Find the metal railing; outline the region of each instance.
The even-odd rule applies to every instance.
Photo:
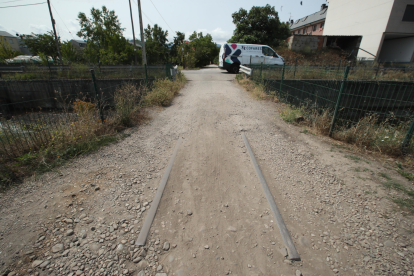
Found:
[[[413,71],[397,70],[397,69],[379,73],[376,68],[355,67],[327,68],[322,67],[318,68],[305,66],[284,66],[250,65],[253,70],[252,79],[265,85],[267,93],[275,93],[281,101],[299,108],[310,109],[318,113],[328,112],[332,118],[329,134],[334,135],[347,128],[356,127],[364,121],[369,120],[377,125],[383,125],[387,122],[387,129],[383,129],[382,142],[393,139],[394,143],[404,150],[414,151],[414,92]]]

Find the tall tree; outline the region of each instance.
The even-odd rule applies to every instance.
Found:
[[[213,41],[211,35],[206,33],[205,37],[202,32],[198,33],[194,32],[189,38],[191,46],[194,48],[196,62],[195,67],[202,67],[206,65],[210,64],[219,53],[219,49]]]
[[[236,26],[235,30],[232,37],[228,42],[238,43],[259,44],[263,44],[276,47],[280,45],[282,41],[290,36],[289,24],[280,22],[278,14],[275,10],[276,9],[268,4],[263,7],[253,6],[249,12],[242,8],[239,11],[232,14],[233,22]]]
[[[58,58],[58,54],[55,40],[53,32],[50,31],[44,34],[36,34],[32,33],[31,35],[24,35],[23,38],[24,43],[33,55],[46,56],[50,56],[56,64]],[[58,41],[60,44],[60,37],[58,37]]]
[[[185,38],[185,34],[181,32],[176,32],[176,36],[174,37],[172,47],[171,45],[170,53],[174,60],[174,62],[181,64],[182,60],[182,53],[179,53],[178,48],[179,50],[180,46],[184,43]]]
[[[145,43],[147,58],[148,63],[150,64],[163,63],[168,62],[169,52],[168,41],[167,37],[168,35],[168,31],[161,30],[163,29],[156,24],[155,24],[153,28],[149,25],[147,27],[144,31],[145,37]]]
[[[70,63],[79,62],[83,61],[83,54],[80,49],[79,51],[70,41],[64,41],[61,45],[61,50],[62,58],[65,63],[68,62]]]
[[[103,5],[101,10],[93,8],[91,10],[91,16],[89,19],[85,13],[80,12],[78,15],[78,19],[81,29],[77,34],[80,38],[81,37],[87,41],[87,45],[85,50],[85,54],[91,62],[97,62],[99,61],[105,64],[128,63],[132,61],[134,55],[133,48],[123,36],[124,27],[122,28],[117,16],[114,11],[109,10]]]

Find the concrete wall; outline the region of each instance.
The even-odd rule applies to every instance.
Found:
[[[0,81],[0,110],[1,116],[8,116],[12,114],[17,114],[30,111],[35,112],[61,109],[66,105],[78,99],[84,100],[90,102],[95,102],[95,94],[92,81],[84,79],[85,80],[43,80],[21,81]],[[144,85],[145,79],[103,79],[97,81],[97,85],[98,93],[102,93],[103,105],[110,107],[114,106],[114,100],[113,96],[117,88],[123,84],[128,83],[132,83],[138,86]],[[150,85],[154,82],[152,79],[148,81]]]
[[[299,35],[295,35],[288,38],[288,48],[295,51],[310,50],[322,49],[326,44],[326,37],[321,36]]]
[[[325,23],[324,35],[361,35],[363,36],[360,47],[365,50],[375,55],[379,54],[379,47],[382,42],[383,34],[386,30],[391,12],[395,0],[328,0],[329,4],[329,11],[328,11]],[[372,58],[372,56],[360,50],[357,57],[360,57]]]
[[[402,62],[406,63],[412,61],[410,62],[414,62],[413,58],[414,52],[414,37],[407,37],[409,38],[404,38],[385,40],[383,43],[380,56],[379,57],[379,61],[396,62]]]
[[[403,16],[407,5],[414,5],[414,0],[395,0],[388,23],[386,28],[386,32],[389,33],[410,34],[414,34],[414,22],[412,22],[402,21]]]

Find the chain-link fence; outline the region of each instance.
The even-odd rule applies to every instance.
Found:
[[[264,85],[265,89],[268,93],[275,93],[279,100],[295,107],[314,112],[327,113],[332,117],[329,134],[340,135],[352,129],[359,135],[366,135],[365,132],[376,131],[380,142],[397,144],[405,150],[413,150],[414,112],[414,79],[412,70],[400,70],[396,68],[379,69],[378,67],[347,67],[343,68],[335,67],[283,66],[251,65],[253,80]],[[362,131],[362,124],[365,128]]]
[[[64,128],[69,130],[74,128],[80,117],[76,113],[76,105],[78,109],[91,108],[95,110],[96,118],[100,123],[104,123],[107,117],[112,115],[115,104],[115,96],[117,89],[126,84],[130,84],[141,87],[151,88],[153,82],[158,79],[167,77],[172,78],[171,71],[172,65],[168,64],[163,66],[143,66],[109,67],[92,69],[80,66],[76,68],[63,68],[53,71],[42,68],[28,68],[24,71],[4,74],[0,77],[0,159],[15,158],[30,151],[37,149],[52,139],[58,130]],[[141,98],[135,98],[137,103],[141,102]]]

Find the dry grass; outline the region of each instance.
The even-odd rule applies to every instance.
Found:
[[[145,119],[145,113],[141,111],[141,102],[146,92],[146,87],[137,87],[131,84],[127,84],[117,89],[114,96],[115,108],[102,122],[95,104],[78,99],[70,106],[73,111],[65,110],[59,117],[59,121],[52,126],[48,126],[44,120],[34,120],[27,124],[11,123],[7,121],[1,122],[0,137],[4,148],[0,149],[1,160],[0,165],[0,190],[4,189],[28,176],[50,170],[69,159],[98,149],[103,146],[118,140],[123,137],[122,130],[137,125]],[[154,88],[156,92],[160,89],[170,89],[170,93],[176,95],[183,84],[182,77],[180,82],[173,83],[168,80],[159,81]],[[4,141],[10,142],[5,145]],[[148,95],[155,92],[151,91]]]
[[[266,90],[264,85],[259,85],[257,84],[253,81],[249,79],[243,77],[241,73],[236,76],[236,81],[247,91],[251,93],[251,94],[255,99],[262,100],[268,100],[276,102],[280,101],[277,98],[274,93],[266,93]]]
[[[184,74],[180,73],[176,75],[176,81],[174,82],[168,79],[161,79],[154,82],[152,91],[151,91],[145,96],[144,103],[147,106],[169,106],[174,98],[185,85],[186,81]]]
[[[383,154],[394,157],[403,157],[402,144],[410,126],[411,120],[405,121],[399,121],[390,115],[387,119],[380,121],[377,116],[371,115],[360,119],[357,124],[344,124],[336,128],[333,134],[334,139],[354,145],[361,150]],[[279,112],[282,119],[291,124],[303,125],[308,127],[307,132],[324,136],[328,136],[332,119],[332,110],[318,110],[311,108],[290,106],[282,103]],[[238,75],[236,78],[237,82],[258,99],[267,99],[271,98],[273,101],[278,102],[275,91],[267,91],[266,87],[262,85]],[[406,152],[414,152],[414,137],[413,138]],[[409,157],[404,163],[413,163]]]

